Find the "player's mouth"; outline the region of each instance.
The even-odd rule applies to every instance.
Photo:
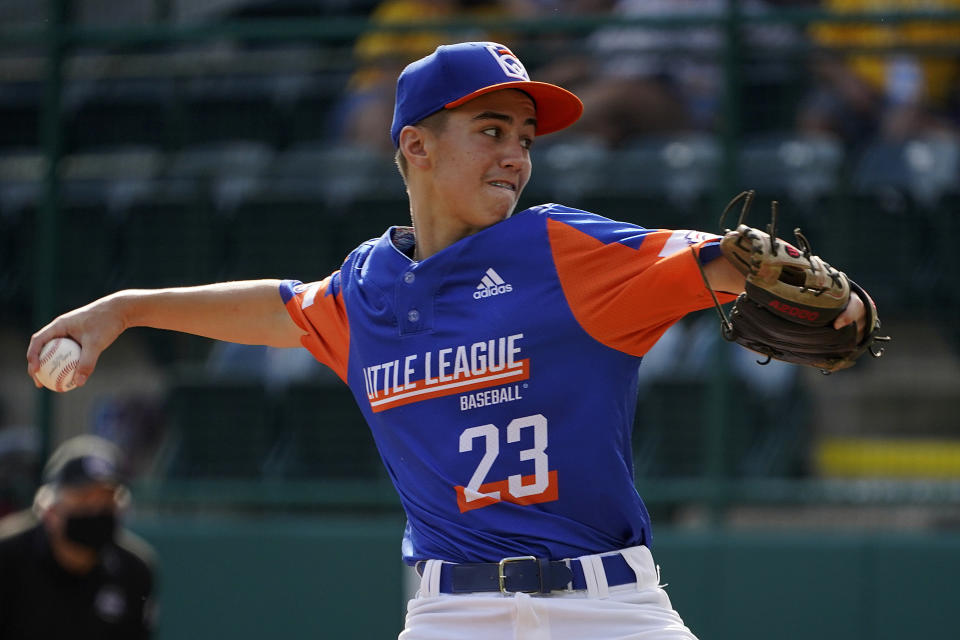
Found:
[[[487,183],[492,186],[509,190],[509,191],[516,192],[517,188],[515,184],[506,181],[495,180]]]

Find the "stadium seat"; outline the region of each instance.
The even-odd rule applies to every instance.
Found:
[[[837,189],[845,157],[844,150],[838,141],[825,137],[800,136],[791,132],[776,132],[754,137],[745,141],[739,148],[739,184],[746,189],[756,189],[762,203],[766,199],[789,200],[800,210],[808,209],[816,202]]]
[[[162,152],[155,146],[126,144],[121,145],[90,147],[83,150],[67,154],[61,161],[60,168],[62,178],[65,182],[91,180],[117,181],[122,180],[152,180],[160,173],[164,160]]]
[[[6,321],[19,325],[31,321],[28,317],[31,306],[29,296],[32,274],[31,260],[34,233],[32,216],[23,215],[22,211],[9,214],[0,210],[0,316]]]
[[[659,196],[666,195],[668,199],[676,202],[693,201],[713,191],[717,183],[721,157],[720,148],[714,137],[700,134],[679,134],[671,136],[645,136],[633,140],[617,152],[612,164],[609,188],[614,191],[631,194]]]
[[[168,392],[166,406],[169,430],[168,450],[159,471],[164,477],[182,479],[206,479],[217,478],[256,479],[262,477],[268,467],[277,439],[274,407],[262,384],[243,381],[231,382],[225,381],[209,382],[187,379],[175,383]]]
[[[867,145],[856,161],[852,173],[852,188],[855,193],[874,193],[895,190],[905,193],[922,206],[933,207],[942,195],[957,189],[957,177],[960,173],[960,142],[952,138],[939,137],[901,141],[877,140]]]
[[[531,181],[523,198],[524,207],[551,201],[651,228],[695,228],[705,200],[714,189],[719,153],[715,142],[699,136],[650,136],[633,140],[621,149],[609,150],[588,139],[564,138],[539,150],[535,156]]]
[[[213,213],[200,185],[192,181],[167,181],[154,183],[152,192],[127,207],[121,220],[120,278],[126,287],[150,287],[181,286],[206,283],[220,278],[224,252],[223,232],[219,220]]]
[[[784,45],[788,48],[793,45],[788,44],[797,34],[790,34],[787,25],[775,27],[766,24],[762,28],[772,28],[782,30],[765,44],[744,51],[743,65],[738,75],[737,103],[739,112],[737,121],[740,131],[747,135],[761,134],[775,132],[796,120],[797,105],[802,103],[811,90],[811,79],[807,61],[801,56],[784,55]]]
[[[609,151],[595,141],[566,135],[553,142],[538,143],[531,153],[533,164],[533,171],[525,191],[524,200],[529,206],[546,202],[555,202],[576,206],[572,203],[585,195],[603,192],[610,161]]]
[[[42,109],[43,85],[39,82],[19,82],[17,83],[5,83],[0,91],[0,120],[3,124],[0,128],[0,148],[36,147],[40,146],[40,121]]]
[[[128,206],[151,191],[154,179],[159,175],[164,161],[163,153],[159,149],[146,145],[118,145],[118,146],[90,148],[63,156],[60,165],[62,190],[67,201],[103,206],[106,213],[113,217],[121,217]]]
[[[202,184],[189,180],[167,180],[151,181],[144,191],[133,194],[118,216],[119,234],[119,249],[116,260],[117,288],[146,288],[199,285],[224,280],[226,272],[224,267],[225,241],[222,221],[213,211]],[[150,331],[145,334],[145,341],[155,362],[164,366],[174,364],[180,360],[191,361],[204,357],[209,348],[209,341],[195,336],[176,332]]]
[[[703,421],[706,411],[706,381],[695,379],[666,377],[651,382],[638,402],[634,431],[634,464],[637,475],[644,477],[662,477],[666,476],[687,477],[702,475],[704,471]]]
[[[340,229],[337,248],[342,249],[343,256],[362,242],[380,236],[391,226],[411,226],[409,204],[405,195],[372,195],[354,199],[338,216],[337,223]]]
[[[910,195],[899,191],[888,190],[875,193],[861,193],[838,199],[834,202],[835,209],[829,214],[838,226],[834,232],[832,243],[838,247],[825,254],[869,292],[883,309],[899,304],[909,298],[919,302],[931,294],[932,280],[923,274],[929,274],[936,257],[935,247],[930,239],[934,237],[927,218]]]
[[[573,206],[613,219],[631,223],[650,229],[662,228],[667,229],[710,229],[703,226],[705,222],[715,227],[715,220],[705,221],[703,214],[713,210],[706,198],[680,202],[674,201],[664,194],[659,195],[619,194],[594,194],[577,199]]]
[[[218,215],[229,216],[244,197],[258,188],[261,179],[273,160],[274,154],[273,148],[260,141],[236,139],[216,142],[187,145],[171,155],[165,171],[165,176],[174,180],[191,180],[200,183],[207,192],[213,207]]]
[[[341,132],[334,130],[336,126],[333,113],[346,88],[349,76],[345,72],[325,71],[306,79],[293,90],[289,90],[282,84],[277,87],[276,97],[283,113],[281,146],[285,148],[310,140],[329,139],[336,139]],[[385,127],[384,136],[388,135]]]
[[[95,147],[115,145],[142,144],[160,148],[168,148],[171,143],[172,112],[174,91],[172,83],[153,78],[146,80],[116,80],[82,84],[66,94],[64,101],[63,130],[65,134],[65,149],[72,151]]]
[[[227,253],[225,266],[229,279],[270,278],[291,278],[306,282],[321,279],[340,266],[345,253],[336,247],[336,226],[330,218],[323,195],[306,191],[292,193],[271,188],[250,195],[238,203],[231,217],[226,220]]]
[[[3,151],[0,155],[0,311],[4,317],[18,323],[25,320],[30,306],[29,294],[33,276],[33,240],[35,232],[35,211],[40,199],[43,173],[43,157],[38,150],[27,148],[17,148]]]
[[[117,268],[119,251],[118,220],[110,214],[103,200],[73,200],[65,198],[60,216],[59,243],[59,258],[57,264],[56,288],[57,314],[88,303],[117,289],[119,282]]]
[[[910,299],[928,299],[936,293],[933,275],[937,273],[938,250],[935,241],[944,211],[940,203],[950,191],[956,189],[956,177],[960,172],[960,147],[954,141],[938,140],[876,141],[866,146],[854,163],[849,196],[834,198],[830,221],[843,226],[831,238],[841,245],[832,255],[839,256],[833,259],[870,292],[878,303],[886,307]]]
[[[312,183],[317,191],[322,194],[329,206],[333,208],[349,205],[353,200],[360,197],[381,196],[405,197],[402,181],[393,164],[392,157],[388,154],[357,146],[336,146],[323,141],[308,141],[295,144],[278,156],[270,175],[277,179],[276,190],[296,191],[302,182]]]
[[[174,179],[213,179],[230,175],[259,175],[265,171],[273,159],[273,148],[260,141],[238,138],[222,141],[192,144],[185,146],[171,154],[165,170],[165,176]]]
[[[723,379],[725,404],[721,412],[711,400],[711,381],[705,376],[667,375],[650,381],[639,398],[634,428],[634,464],[638,477],[695,477],[710,473],[712,463],[719,466],[712,471],[728,476],[757,475],[773,475],[793,468],[797,456],[802,455],[796,448],[797,424],[784,420],[773,422],[769,412],[764,410],[761,397],[746,381],[733,377]],[[714,440],[711,431],[713,421],[721,421],[722,437]],[[720,447],[720,459],[711,461],[710,441]]]
[[[38,147],[32,146],[24,146],[0,150],[0,186],[23,183],[40,182],[44,176],[45,164],[44,155]],[[6,206],[7,202],[0,202],[0,206]]]
[[[60,207],[56,218],[57,236],[43,236],[45,242],[55,238],[56,244],[53,265],[55,312],[59,313],[84,304],[111,291],[116,284],[116,263],[118,247],[117,225],[106,204],[108,195],[107,184],[99,181],[62,184],[59,201]],[[39,183],[30,197],[26,197],[2,213],[4,224],[12,235],[4,241],[9,243],[9,254],[3,258],[4,264],[3,289],[13,298],[22,298],[22,303],[30,304],[37,274],[37,262],[46,249],[39,244],[38,230],[44,205]]]
[[[265,143],[273,147],[278,146],[281,139],[281,116],[273,96],[273,79],[268,76],[229,76],[225,77],[207,76],[188,81],[181,97],[178,132],[181,137],[178,146],[207,142],[216,142],[235,139],[240,137]]]
[[[388,224],[409,224],[409,215],[401,180],[388,156],[360,148],[334,147],[321,143],[301,143],[278,155],[257,190],[247,194],[237,204],[228,220],[229,272],[233,278],[266,277],[287,277],[308,281],[321,278],[338,268],[349,251],[361,241],[380,235]]]
[[[282,394],[280,402],[280,422],[283,432],[283,446],[279,458],[281,473],[286,478],[323,478],[372,479],[380,476],[381,462],[368,427],[350,391],[345,385],[337,383],[295,383]]]
[[[254,18],[291,18],[324,16],[341,17],[346,15],[367,16],[378,4],[377,0],[269,0],[262,2],[249,2],[235,3],[225,9],[221,7],[214,7],[218,14],[226,17],[247,19]]]
[[[960,230],[960,185],[957,190],[944,195],[939,204],[934,226],[935,232],[935,256],[934,269],[929,275],[935,289],[933,297],[933,309],[942,312],[935,315],[958,354],[960,354],[960,289],[954,284],[960,280],[960,260],[957,260],[954,244]]]

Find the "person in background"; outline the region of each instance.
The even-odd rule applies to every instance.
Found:
[[[118,524],[131,497],[119,474],[120,452],[111,442],[89,434],[68,439],[51,456],[44,470],[44,484],[38,489],[32,510],[12,514],[0,522],[0,640],[52,639],[69,638],[77,640],[142,640],[151,638],[155,623],[153,550]]]
[[[723,97],[723,68],[721,62],[725,37],[719,21],[727,9],[726,0],[612,0],[608,10],[616,20],[597,29],[587,36],[582,46],[551,64],[538,69],[538,76],[544,81],[568,87],[581,98],[585,106],[584,116],[564,134],[593,140],[607,148],[621,148],[642,137],[712,131],[718,125]],[[769,49],[792,43],[796,36],[789,26],[771,23],[748,25],[743,29],[746,46]],[[749,15],[761,15],[769,11],[769,4],[760,0],[741,0],[740,10]],[[657,20],[701,18],[717,18],[717,25],[695,23],[679,26],[657,24]],[[650,24],[636,23],[644,19],[652,20]]]
[[[331,137],[346,144],[358,145],[374,151],[392,153],[391,141],[382,134],[383,123],[392,117],[395,84],[397,76],[409,62],[428,54],[451,37],[451,31],[440,27],[402,30],[377,30],[409,24],[501,17],[507,18],[506,9],[499,0],[383,0],[370,15],[371,30],[359,37],[354,46],[354,56],[357,67],[350,80],[344,97],[334,109],[330,123]],[[470,34],[478,39],[488,36],[482,28],[478,27]]]

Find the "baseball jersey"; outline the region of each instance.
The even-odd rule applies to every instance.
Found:
[[[634,485],[630,442],[637,397],[637,369],[642,357],[670,325],[690,311],[713,305],[690,247],[706,261],[719,255],[717,236],[690,231],[651,230],[552,203],[531,208],[457,242],[423,261],[413,261],[413,229],[396,227],[352,251],[338,272],[319,282],[282,281],[280,293],[290,315],[305,334],[302,344],[350,385],[408,518],[402,549],[405,562],[436,558],[452,562],[496,561],[504,557],[527,555],[558,559],[651,543],[649,515]]]

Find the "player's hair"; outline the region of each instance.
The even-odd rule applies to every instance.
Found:
[[[430,115],[414,124],[414,126],[422,126],[427,128],[438,134],[443,132],[448,121],[449,111],[444,109]],[[395,153],[394,161],[405,184],[407,180],[408,162],[399,147]]]

